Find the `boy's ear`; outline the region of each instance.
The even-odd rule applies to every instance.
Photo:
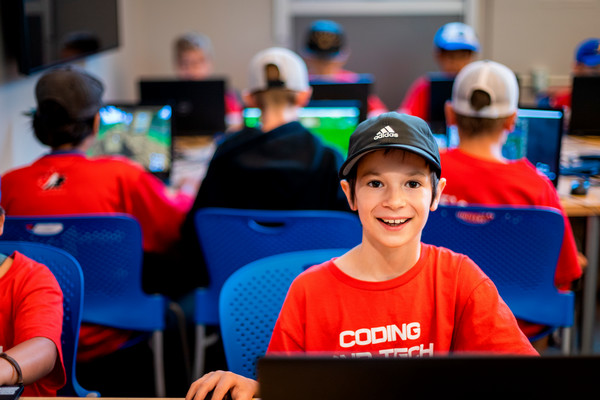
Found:
[[[343,191],[346,197],[351,210],[353,211],[357,211],[354,203],[354,199],[351,196],[350,183],[345,179],[340,181],[340,184]]]
[[[4,213],[0,213],[0,235],[4,234],[3,233],[3,229],[5,220],[5,215]]]
[[[452,107],[450,100],[449,100],[445,102],[444,107],[444,111],[446,120],[446,124],[449,126],[452,125],[456,125],[456,115]]]
[[[254,95],[249,91],[245,89],[243,89],[241,94],[242,100],[245,106],[250,108],[254,108],[257,107],[256,101]]]
[[[311,98],[312,94],[312,87],[309,87],[309,88],[303,91],[297,92],[295,97],[296,99],[296,106],[301,107],[303,107],[307,105]]]
[[[93,129],[93,134],[97,134],[99,132],[100,124],[100,114],[99,112],[94,116]]]
[[[512,115],[506,118],[503,127],[507,132],[511,132],[514,130],[516,122],[517,116],[517,112],[515,111]]]
[[[439,183],[438,181],[436,196],[433,200],[430,207],[430,211],[435,211],[438,207],[441,197],[443,191],[446,185],[446,179],[444,178],[440,178]]]

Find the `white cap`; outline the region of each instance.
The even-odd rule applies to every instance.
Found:
[[[518,109],[519,90],[515,74],[507,67],[499,63],[487,60],[473,62],[462,68],[454,80],[451,103],[455,112],[464,116],[495,119],[510,116]],[[478,111],[472,107],[471,102],[472,93],[477,90],[485,91],[490,97],[491,103]]]
[[[306,65],[300,56],[288,49],[277,47],[272,47],[259,52],[251,59],[249,67],[249,73],[248,88],[251,92],[267,90],[267,89],[277,87],[288,89],[294,91],[306,91],[309,87],[308,73]],[[267,77],[267,65],[274,65],[279,72],[279,79],[275,81],[270,81]]]

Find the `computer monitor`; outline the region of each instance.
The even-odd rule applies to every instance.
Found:
[[[501,153],[505,158],[513,160],[525,157],[542,173],[543,173],[557,186],[560,173],[560,157],[562,145],[563,123],[564,114],[561,110],[551,109],[521,108],[517,110],[517,118],[514,130],[508,136]],[[456,126],[449,126],[447,130],[447,148],[455,148],[458,144],[459,140]]]
[[[359,122],[363,121],[367,118],[368,110],[368,96],[370,95],[373,82],[373,77],[369,74],[358,74],[357,80],[350,82],[335,82],[325,77],[311,79],[310,84],[313,90],[311,100],[350,100],[359,102],[359,107],[360,111],[359,118]]]
[[[600,76],[573,76],[572,88],[571,111],[569,127],[569,134],[574,135],[600,136]]]
[[[172,170],[173,148],[172,131],[173,127],[172,112],[172,107],[167,105],[108,104],[100,109],[100,125],[96,141],[88,151],[88,155],[122,155],[142,165],[149,171],[162,180],[167,181]]]
[[[445,105],[446,101],[450,100],[452,95],[452,88],[455,77],[445,74],[432,72],[428,74],[430,85],[429,121],[428,121],[430,128],[434,134],[445,134],[446,130]]]
[[[355,129],[359,122],[360,109],[358,101],[330,100],[313,100],[306,106],[300,109],[298,115],[300,123],[312,133],[321,139],[323,143],[336,149],[345,157],[348,151],[349,137]],[[243,113],[245,126],[254,127],[259,126],[260,110],[257,108],[246,108]]]
[[[166,104],[173,104],[173,110],[175,125],[174,136],[199,136],[212,135],[225,131],[225,81],[221,79],[196,81],[192,80],[143,80],[139,81],[140,99],[141,104],[162,102]]]

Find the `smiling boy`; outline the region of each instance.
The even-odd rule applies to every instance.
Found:
[[[421,234],[430,212],[436,209],[446,181],[442,178],[438,147],[427,124],[419,118],[392,112],[362,122],[350,138],[349,155],[340,170],[341,185],[352,209],[358,212],[363,228],[362,243],[343,255],[310,268],[296,278],[290,288],[271,337],[268,353],[293,354],[298,353],[329,354],[340,357],[382,357],[433,356],[457,353],[537,355],[489,278],[466,256],[420,242]],[[208,374],[192,384],[186,399],[200,399],[214,387],[213,399],[218,399],[229,390],[234,399],[248,399],[258,391],[258,382],[228,372],[217,371]]]

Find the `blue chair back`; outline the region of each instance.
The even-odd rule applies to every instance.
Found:
[[[359,244],[362,237],[362,227],[357,216],[349,212],[336,211],[278,210],[253,210],[214,208],[205,208],[197,211],[195,215],[195,225],[208,270],[210,282],[208,288],[197,289],[196,295],[195,322],[206,325],[219,325],[218,309],[219,293],[224,282],[233,272],[249,262],[271,255],[292,251],[329,248],[350,248]]]
[[[557,210],[544,207],[515,207],[470,205],[465,207],[455,206],[440,206],[438,210],[430,214],[422,236],[422,242],[448,248],[456,252],[466,254],[487,274],[497,287],[500,294],[516,317],[531,322],[556,327],[567,327],[573,325],[574,317],[574,294],[570,292],[559,292],[554,285],[555,271],[564,235],[564,219]]]
[[[219,308],[221,332],[228,368],[232,372],[255,379],[257,359],[266,353],[273,329],[290,285],[297,275],[309,267],[341,255],[350,249],[327,249],[309,250],[279,254],[253,261],[234,272],[226,281],[221,290]]]
[[[142,289],[141,279],[142,269],[142,254],[141,229],[138,222],[130,216],[123,214],[110,214],[91,215],[45,216],[7,216],[1,240],[14,240],[43,243],[63,249],[78,260],[82,268],[86,284],[82,321],[124,329],[147,331],[163,330],[165,325],[166,301],[162,296],[145,294]]]
[[[76,378],[76,355],[83,303],[84,294],[84,282],[81,268],[76,259],[63,250],[47,245],[36,243],[9,241],[0,241],[0,253],[11,255],[15,250],[38,262],[47,266],[54,275],[63,293],[63,320],[61,342],[65,370],[67,377],[67,384],[58,391],[57,395],[65,397],[98,397],[99,393],[86,390],[80,386]]]

